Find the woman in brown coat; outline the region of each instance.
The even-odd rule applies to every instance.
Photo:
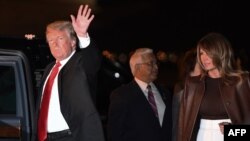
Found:
[[[235,124],[250,124],[250,82],[249,73],[234,69],[234,60],[233,51],[229,42],[223,35],[216,33],[209,33],[200,40],[197,45],[197,59],[202,69],[201,77],[190,77],[186,80],[183,97],[181,100],[178,128],[177,139],[179,141],[191,141],[195,140],[200,141],[223,141],[223,130],[224,126],[219,126],[220,123]]]

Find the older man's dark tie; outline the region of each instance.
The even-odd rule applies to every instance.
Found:
[[[44,89],[43,96],[42,100],[41,105],[39,116],[38,125],[38,137],[39,141],[43,141],[46,140],[47,136],[47,123],[48,113],[49,103],[51,95],[52,86],[54,82],[54,80],[59,70],[60,65],[61,66],[60,62],[57,62],[52,70],[50,75],[47,81],[46,85]]]
[[[158,118],[158,113],[156,104],[153,92],[152,93],[152,89],[150,85],[147,86],[148,92],[148,100],[150,104],[150,105],[152,108],[154,112],[156,117]]]

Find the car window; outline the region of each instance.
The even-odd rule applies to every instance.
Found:
[[[12,66],[4,66],[0,65],[0,114],[16,114],[16,93],[15,78],[15,74],[14,67]]]

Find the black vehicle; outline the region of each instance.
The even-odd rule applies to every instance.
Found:
[[[8,50],[0,49],[0,141],[21,141],[19,140],[27,141],[34,141],[35,139],[36,128],[35,119],[35,113],[34,100],[35,94],[34,92],[30,66],[29,62],[26,56],[23,52],[15,50]]]

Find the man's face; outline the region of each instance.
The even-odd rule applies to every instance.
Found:
[[[71,39],[69,35],[65,30],[63,31],[61,31],[53,29],[47,29],[47,33],[46,35],[47,41],[49,45],[51,53],[56,60],[60,61],[67,58],[72,52],[75,48],[75,41]]]
[[[154,55],[155,54],[146,54],[144,57],[143,62],[137,65],[139,65],[139,71],[138,76],[139,74],[141,79],[142,78],[145,82],[149,82],[148,83],[153,81],[157,79],[158,72],[158,68],[157,61]]]

